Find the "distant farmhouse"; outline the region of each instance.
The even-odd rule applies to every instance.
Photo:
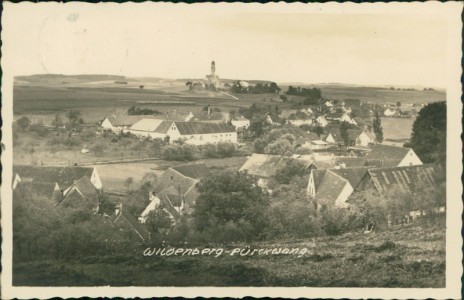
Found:
[[[114,133],[118,134],[128,129],[134,124],[142,119],[147,118],[154,118],[154,116],[146,116],[142,115],[138,116],[134,115],[121,115],[119,116],[111,116],[107,117],[102,121],[101,125],[104,130],[112,131]]]
[[[237,131],[241,130],[245,130],[249,128],[250,124],[250,120],[240,115],[235,115],[231,118],[231,122],[232,126],[234,126]]]
[[[153,119],[142,119],[130,127],[127,131],[139,137],[152,138],[159,138],[164,139],[169,136],[170,141],[182,140],[189,144],[198,145],[202,145],[210,143],[215,144],[221,142],[226,142],[237,143],[237,131],[230,125],[223,123],[188,122],[182,122]]]

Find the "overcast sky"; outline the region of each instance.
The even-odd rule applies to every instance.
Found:
[[[343,14],[339,13],[323,14],[296,10],[286,13],[280,13],[276,10],[250,10],[246,12],[219,7],[210,11],[189,5],[170,5],[159,8],[141,5],[128,8],[118,4],[108,5],[84,5],[57,4],[50,6],[11,6],[2,22],[10,26],[9,32],[14,32],[14,53],[9,53],[22,61],[15,66],[15,75],[47,73],[74,74],[112,74],[136,77],[203,78],[210,70],[210,61],[215,59],[217,73],[221,78],[273,80],[279,82],[295,82],[316,83],[331,82],[378,85],[420,85],[440,87],[445,86],[447,21],[440,14],[377,14]]]

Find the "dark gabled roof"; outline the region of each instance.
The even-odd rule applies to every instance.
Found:
[[[190,122],[175,122],[177,128],[181,135],[209,134],[220,133],[225,133],[236,132],[234,127],[230,125],[223,123],[212,123]]]
[[[380,194],[387,194],[395,190],[404,192],[413,193],[418,190],[420,190],[427,186],[434,185],[436,181],[435,176],[435,166],[430,164],[423,165],[399,167],[371,169],[368,172],[376,188]]]
[[[320,169],[316,169],[311,171],[314,182],[315,191],[317,192],[320,185],[326,173],[326,171],[325,169],[319,170]]]
[[[176,171],[187,177],[195,179],[200,179],[205,177],[209,175],[210,171],[207,166],[203,163],[197,163],[195,164],[188,164],[176,166],[171,168]]]
[[[54,195],[55,187],[56,183],[50,182],[31,182],[23,181],[18,184],[17,188],[22,189],[26,189],[28,190],[34,195],[47,197],[48,199],[52,199]]]
[[[137,233],[143,241],[148,242],[150,241],[150,233],[139,223],[135,217],[130,214],[127,210],[123,209],[121,204],[119,213],[112,218],[112,222],[115,223],[122,220],[123,221]]]
[[[32,182],[41,182],[58,183],[58,184],[62,190],[68,187],[76,181],[80,179],[85,176],[90,177],[92,176],[94,168],[92,167],[78,167],[74,166],[62,167],[46,167],[28,166],[24,166],[15,165],[13,168],[13,174],[19,174],[19,177],[23,179],[28,178],[32,179]]]
[[[404,158],[408,154],[411,149],[410,148],[406,148],[387,145],[379,144],[375,144],[371,151],[367,153],[366,158],[370,159],[383,160],[383,166],[388,167],[396,167]]]
[[[179,205],[174,204],[173,201],[176,202],[176,198],[179,198],[180,202],[182,201],[181,197],[177,195],[178,196],[166,194],[158,198],[162,203],[162,207],[166,209],[171,215],[173,218],[177,220],[178,219],[181,217],[181,214],[176,210],[174,206],[179,207],[180,207],[180,203]]]
[[[357,138],[361,135],[363,131],[361,130],[351,129],[349,129],[347,130],[348,138],[351,141],[356,141]]]
[[[96,197],[98,194],[96,187],[92,184],[89,177],[87,176],[85,176],[83,177],[74,183],[75,185],[79,190],[85,197]]]
[[[171,126],[173,122],[174,121],[164,121],[159,124],[159,125],[154,131],[154,132],[159,133],[167,133]]]
[[[334,204],[337,199],[340,195],[345,187],[349,182],[345,179],[341,177],[334,173],[327,171],[324,175],[321,182],[318,187],[316,191],[316,198],[317,200],[327,204]]]
[[[334,173],[347,180],[353,188],[354,189],[355,189],[367,173],[368,172],[368,168],[345,168],[341,169],[333,169],[329,170],[329,171]]]

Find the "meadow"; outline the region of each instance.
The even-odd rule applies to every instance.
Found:
[[[14,102],[14,115],[15,119],[25,115],[36,121],[40,120],[46,124],[50,123],[56,113],[64,114],[73,109],[81,111],[86,123],[95,123],[101,121],[104,117],[112,114],[116,111],[125,110],[134,105],[155,109],[163,113],[175,110],[179,112],[200,111],[206,104],[224,111],[236,110],[241,107],[248,107],[254,103],[261,106],[272,105],[278,105],[280,109],[290,108],[292,104],[279,102],[279,96],[275,94],[237,94],[238,100],[218,92],[204,91],[189,91],[184,83],[187,81],[150,78],[127,78],[127,84],[117,84],[110,80],[102,80],[98,77],[66,78],[60,81],[59,77],[36,79],[38,78],[23,77],[15,83],[13,92]],[[387,88],[338,85],[319,85],[323,96],[330,99],[359,99],[366,103],[383,104],[387,103],[394,104],[399,101],[403,103],[423,103],[446,100],[446,93],[442,91],[425,91],[391,90]],[[281,86],[283,91],[287,90],[288,86]]]
[[[20,261],[13,264],[13,286],[101,286],[105,285],[116,286],[269,286],[294,287],[298,286],[317,287],[364,287],[441,288],[445,287],[446,264],[445,259],[445,226],[432,227],[411,225],[407,227],[395,227],[386,231],[364,234],[359,232],[309,239],[257,243],[250,245],[251,249],[280,247],[301,248],[306,247],[309,251],[301,257],[293,255],[232,256],[225,253],[218,257],[206,256],[157,256],[145,257],[141,254],[149,245],[134,246],[128,250],[111,249],[116,253],[102,257],[91,255],[77,259],[63,261],[57,260]],[[226,250],[246,246],[237,244],[233,246],[224,246]]]

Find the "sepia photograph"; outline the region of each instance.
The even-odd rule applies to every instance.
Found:
[[[177,295],[208,295],[199,288],[234,288],[243,295],[253,295],[254,288],[271,287],[267,295],[291,295],[292,288],[310,288],[294,296],[325,295],[347,297],[346,288],[365,296],[387,297],[389,290],[397,297],[414,295],[459,297],[460,293],[462,185],[461,180],[461,24],[462,3],[304,4],[270,3],[266,4],[78,3],[6,3],[2,24],[3,108],[2,169],[3,295],[18,297],[112,296],[113,288],[131,287],[125,296],[155,295],[157,288],[175,288]],[[230,289],[220,295],[234,296]]]

